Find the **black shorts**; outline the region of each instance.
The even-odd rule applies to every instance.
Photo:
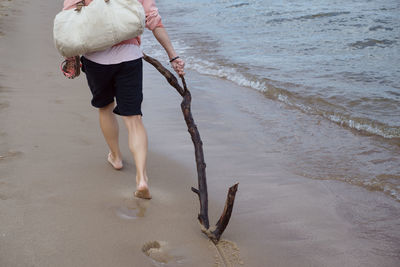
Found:
[[[117,104],[113,111],[115,113],[123,116],[142,115],[141,109],[141,105],[143,98],[142,87],[143,73],[142,58],[117,64],[105,65],[96,63],[85,58],[81,56],[82,70],[86,75],[89,87],[92,93],[93,97],[91,101],[92,107],[101,108],[106,106],[113,102],[115,97]]]

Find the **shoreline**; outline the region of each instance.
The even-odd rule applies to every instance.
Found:
[[[251,103],[246,101],[247,96],[236,101],[242,111],[251,115],[262,127],[256,130],[260,144],[268,152],[284,154],[284,166],[293,166],[291,172],[307,178],[339,180],[375,191],[381,191],[400,202],[400,155],[399,138],[387,139],[377,136],[373,132],[387,136],[399,136],[397,119],[399,113],[394,71],[388,70],[387,75],[377,75],[390,66],[386,64],[374,72],[373,66],[381,66],[395,46],[384,48],[371,46],[353,51],[341,49],[346,46],[345,35],[337,36],[329,42],[323,42],[316,46],[307,35],[298,35],[288,27],[290,19],[300,14],[311,15],[313,11],[308,9],[306,0],[295,6],[277,6],[278,2],[253,2],[248,5],[235,8],[228,8],[225,2],[212,3],[193,9],[196,5],[194,0],[179,8],[180,16],[176,16],[175,0],[166,0],[159,3],[159,7],[179,54],[187,60],[187,67],[196,72],[231,81],[235,84],[247,86],[249,91],[260,90],[259,98],[268,99]],[[310,22],[309,27],[298,29],[302,32],[310,30],[316,36],[327,34],[333,28],[339,33],[355,26],[360,28],[378,23],[364,15],[371,12],[366,4],[363,10],[355,11],[353,4],[333,2],[327,5],[316,4],[313,10],[317,12],[329,8],[346,8],[350,13],[342,17],[344,23],[317,24],[329,18],[317,16],[305,21],[298,21],[299,25]],[[168,62],[159,45],[148,40],[153,40],[150,32],[143,34],[143,47],[147,53]],[[390,10],[377,12],[375,18],[387,15],[387,25],[396,26],[395,16],[396,8],[392,3],[379,4],[374,7],[385,5],[392,6]],[[254,27],[242,18],[256,12],[257,8],[271,10],[264,16],[254,16]],[[369,31],[365,35],[386,34],[385,39],[392,39],[383,31]],[[355,13],[364,14],[361,20],[366,22],[355,25],[351,22],[359,21]],[[231,19],[242,21],[237,27],[231,27]],[[362,40],[362,33],[358,32],[350,37]],[[284,20],[273,25],[267,22],[279,18]],[[337,45],[335,52],[329,49],[329,44]],[[285,109],[279,109],[279,105],[270,102],[281,102]],[[236,37],[245,35],[254,37],[249,39]],[[396,57],[390,57],[389,62],[396,63]],[[269,107],[277,105],[278,113]],[[374,56],[360,55],[373,52]],[[302,43],[298,48],[295,39]],[[219,26],[213,22],[221,20]],[[270,25],[266,29],[260,25]],[[356,63],[353,69],[348,66]],[[227,98],[231,92],[227,89]],[[337,60],[345,57],[346,61]]]
[[[397,11],[395,3],[365,4],[363,10],[355,10],[353,5],[345,2],[337,2],[326,4],[316,3],[311,11],[307,6],[307,1],[301,1],[295,6],[281,6],[275,1],[268,4],[261,2],[252,2],[242,6],[227,6],[225,2],[214,3],[205,0],[205,6],[198,6],[194,16],[191,12],[196,5],[192,0],[187,5],[180,7],[180,16],[175,17],[176,9],[174,0],[166,0],[158,3],[165,19],[173,22],[168,24],[173,32],[179,50],[188,60],[187,65],[200,73],[209,74],[230,80],[239,85],[243,85],[263,92],[266,97],[283,102],[290,108],[296,108],[310,115],[318,114],[325,119],[366,134],[397,138],[398,146],[400,135],[400,125],[392,114],[399,114],[396,89],[399,77],[386,62],[390,62],[393,66],[397,66],[400,58],[389,56],[396,52],[396,43],[388,31],[374,31],[381,28],[381,18],[386,17],[387,26],[396,29],[395,15]],[[360,30],[348,36],[336,33],[345,32],[354,26]],[[323,13],[328,9],[347,9],[345,13]],[[308,34],[297,35],[292,29],[294,21],[298,22],[299,32]],[[261,16],[256,16],[256,10],[270,10]],[[329,24],[325,24],[331,15],[335,16]],[[376,105],[375,98],[380,99],[382,106]],[[378,7],[384,6],[388,9],[378,11]],[[372,12],[376,20],[368,19]],[[253,16],[255,21],[245,19]],[[245,35],[249,38],[234,38]],[[365,25],[370,25],[370,29],[364,29]],[[376,69],[368,66],[381,66]],[[317,39],[308,38],[319,35]],[[235,28],[231,26],[239,21]],[[356,15],[359,11],[361,19]],[[359,25],[353,25],[357,20]],[[354,68],[347,68],[350,64]]]
[[[215,251],[201,232],[197,222],[198,198],[189,190],[197,181],[192,143],[180,110],[180,97],[150,65],[144,64],[144,90],[143,117],[149,136],[148,168],[152,201],[142,201],[133,198],[134,184],[134,166],[127,146],[125,129],[120,122],[121,151],[125,157],[124,170],[115,172],[106,161],[107,149],[98,126],[96,110],[90,106],[90,95],[84,75],[71,81],[62,76],[58,66],[61,60],[51,42],[51,15],[57,12],[58,4],[37,4],[18,0],[19,15],[4,20],[5,35],[1,37],[0,94],[3,107],[0,111],[0,156],[7,156],[0,161],[0,266],[37,266],[158,266],[142,252],[143,245],[156,240],[168,242],[171,259],[165,266],[212,266],[216,264]],[[205,160],[207,165],[210,222],[215,223],[223,208],[227,188],[235,182],[240,182],[231,221],[222,238],[234,242],[237,246],[244,266],[396,266],[400,257],[400,224],[394,220],[400,216],[400,204],[384,195],[336,181],[317,181],[297,176],[282,168],[279,154],[265,152],[253,136],[261,134],[257,124],[238,108],[237,99],[248,99],[249,103],[256,101],[258,92],[252,92],[226,81],[187,71],[187,83],[193,95],[192,112],[204,143]],[[271,102],[271,109],[280,110],[280,104]],[[238,260],[232,259],[234,266],[241,266]],[[227,88],[231,90],[228,97],[225,93]]]

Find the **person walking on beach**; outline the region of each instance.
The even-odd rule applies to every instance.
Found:
[[[110,151],[107,156],[108,161],[117,171],[123,167],[122,157],[119,146],[119,128],[117,119],[115,114],[122,116],[125,125],[128,131],[128,138],[129,148],[132,153],[136,167],[136,190],[134,194],[138,198],[151,199],[146,170],[147,142],[147,135],[142,120],[141,104],[143,99],[142,88],[143,73],[142,68],[142,53],[140,49],[140,36],[132,39],[126,40],[103,51],[86,54],[81,57],[82,69],[86,76],[93,97],[90,103],[99,110],[99,120],[101,129]],[[143,5],[146,17],[146,28],[152,31],[154,36],[163,47],[168,55],[172,66],[179,76],[183,76],[185,63],[177,54],[174,49],[163,25],[154,0],[137,0]],[[73,78],[79,75],[79,57],[67,58],[64,70],[67,77]],[[93,0],[64,0],[64,9],[78,8],[84,5],[89,5]]]

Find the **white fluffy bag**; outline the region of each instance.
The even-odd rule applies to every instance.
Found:
[[[135,0],[110,0],[106,3],[105,0],[94,0],[88,6],[84,6],[80,11],[75,11],[74,9],[64,10],[57,14],[54,21],[53,33],[55,45],[63,57],[70,57],[98,51],[104,50],[122,41],[136,37],[142,34],[145,26],[145,13],[142,4]]]

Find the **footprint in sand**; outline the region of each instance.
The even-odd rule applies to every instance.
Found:
[[[167,242],[163,241],[151,241],[146,243],[145,243],[142,248],[143,253],[147,256],[152,259],[154,265],[159,266],[182,266],[183,261],[181,257],[174,255],[174,254]]]
[[[130,220],[140,218],[145,216],[145,214],[147,207],[146,203],[143,203],[143,201],[135,199],[135,201],[130,200],[125,201],[125,205],[124,206],[114,207],[113,209],[117,216],[123,219],[127,219]]]
[[[10,197],[6,194],[9,192],[5,193],[0,192],[0,200],[8,200],[9,198]],[[4,186],[8,185],[7,184],[6,182],[2,181],[0,181],[0,189]],[[9,191],[8,189],[7,191]]]
[[[4,155],[0,155],[0,160],[4,160],[8,158],[12,158],[22,155],[23,153],[19,151],[14,151],[10,150]]]
[[[7,102],[0,102],[0,109],[8,108],[9,107],[9,103]]]

